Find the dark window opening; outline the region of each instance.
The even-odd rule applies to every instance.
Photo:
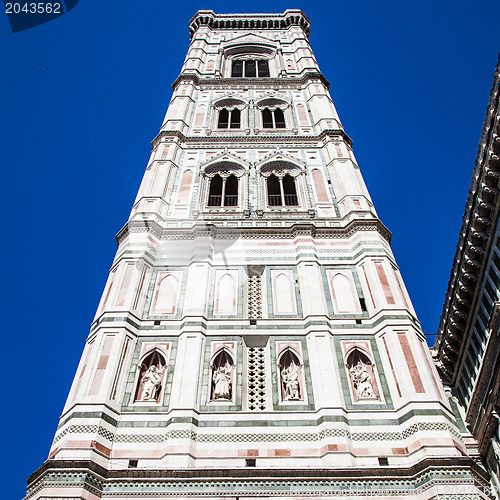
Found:
[[[230,128],[240,128],[240,126],[241,114],[239,109],[235,109],[231,111],[231,117]]]
[[[278,178],[272,173],[267,179],[268,197],[268,202],[270,206],[278,206],[282,205],[281,194],[280,183]]]
[[[229,112],[225,107],[219,111],[218,124],[218,129],[236,128],[240,128],[241,118],[241,114],[240,110],[236,108]]]
[[[283,111],[279,108],[273,111],[272,112],[269,108],[265,108],[262,112],[263,128],[285,128],[285,122],[284,115]]]
[[[233,60],[232,65],[232,77],[242,77],[243,75],[243,61],[241,60]]]
[[[228,110],[224,108],[219,112],[218,127],[219,128],[228,128],[229,122],[229,114]]]
[[[259,60],[258,63],[258,73],[259,77],[268,77],[270,76],[269,69],[268,61],[266,60]]]
[[[224,206],[238,206],[238,180],[235,175],[231,175],[226,179],[225,186]]]
[[[285,128],[285,123],[283,111],[281,109],[277,108],[274,112],[275,122],[275,127],[278,128]]]
[[[262,113],[263,124],[263,128],[273,128],[273,120],[271,111],[267,108],[265,108]]]
[[[364,298],[360,297],[359,300],[362,311],[365,312],[367,311],[366,302]]]
[[[231,77],[239,78],[244,77],[250,78],[261,77],[270,77],[269,69],[269,65],[267,60],[242,60],[238,59],[232,61],[232,66]]]
[[[208,206],[221,206],[222,200],[222,194],[223,180],[220,175],[216,174],[210,181],[209,195],[208,202]]]
[[[256,71],[256,61],[254,60],[249,60],[245,61],[245,77],[255,77],[257,76]]]
[[[286,174],[283,179],[282,184],[283,182],[283,188],[285,205],[290,206],[294,206],[298,205],[298,200],[295,186],[295,182],[292,176]]]

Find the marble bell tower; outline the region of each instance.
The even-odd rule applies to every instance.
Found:
[[[478,498],[489,479],[476,460],[474,444],[438,376],[390,247],[390,232],[378,218],[353,153],[351,140],[344,130],[309,43],[310,20],[298,9],[279,14],[218,14],[207,10],[198,12],[189,23],[191,41],[164,120],[156,139],[130,217],[117,237],[118,249],[47,461],[30,478],[26,499],[101,499],[204,498],[215,499],[336,497],[417,498]]]

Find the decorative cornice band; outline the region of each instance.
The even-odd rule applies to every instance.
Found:
[[[292,223],[286,227],[277,227],[269,225],[268,227],[256,226],[227,227],[208,221],[203,221],[190,227],[165,228],[156,221],[128,221],[116,236],[118,246],[131,233],[147,232],[162,240],[169,239],[193,239],[202,234],[215,239],[234,238],[260,238],[264,237],[281,238],[294,238],[299,235],[307,235],[318,238],[348,238],[358,231],[376,231],[390,244],[392,234],[379,219],[356,219],[341,227],[318,227],[312,222],[304,222]]]
[[[268,143],[271,138],[273,143],[285,144],[290,143],[304,142],[308,144],[316,144],[328,137],[339,140],[340,139],[344,140],[349,146],[352,146],[352,139],[341,129],[327,129],[322,131],[319,135],[302,136],[294,135],[274,135],[270,136],[266,135],[244,136],[239,135],[209,136],[185,136],[182,132],[175,130],[165,130],[160,132],[153,140],[151,144],[153,150],[161,143],[163,139],[172,138],[178,138],[182,143],[195,144],[203,144],[212,145],[222,143],[225,147],[234,143],[234,147],[241,147],[240,144],[257,144]]]
[[[282,14],[269,14],[261,13],[253,14],[217,14],[212,10],[199,10],[191,19],[189,23],[189,32],[191,41],[198,28],[205,26],[213,30],[249,30],[253,29],[258,30],[282,30],[292,26],[300,26],[308,39],[310,32],[310,21],[301,10],[295,9],[288,9]]]
[[[500,92],[500,56],[499,56],[487,110],[467,201],[448,287],[435,343],[435,357],[439,369],[447,382],[452,383],[456,376],[457,368],[465,346],[465,336],[474,306],[477,300],[495,234],[493,221],[498,221],[500,207],[499,200],[498,177],[500,173],[500,165],[495,154],[497,139],[500,116],[498,99]]]
[[[202,87],[209,86],[222,86],[229,87],[233,89],[238,86],[251,87],[258,87],[265,86],[266,88],[277,87],[288,87],[299,88],[303,86],[310,80],[320,80],[328,90],[330,87],[330,82],[319,72],[308,72],[299,78],[294,77],[292,78],[225,78],[201,78],[198,74],[189,72],[181,73],[172,84],[173,92],[182,81],[192,81],[194,85]]]

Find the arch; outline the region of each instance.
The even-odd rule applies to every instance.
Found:
[[[238,206],[238,178],[234,174],[230,174],[226,179],[224,194],[224,206]]]
[[[240,128],[241,120],[241,114],[240,109],[236,108],[231,111],[230,116],[230,128]]]
[[[284,205],[290,206],[294,206],[298,205],[297,193],[294,178],[288,173],[286,173],[282,181],[283,185]]]
[[[350,279],[342,273],[338,273],[331,277],[331,289],[338,310],[335,312],[342,313],[352,313],[358,311],[358,307],[354,296]]]
[[[217,285],[217,289],[215,305],[215,310],[216,314],[235,314],[236,310],[236,289],[234,277],[229,273],[224,273],[219,279]]]
[[[275,278],[274,282],[275,288],[275,305],[276,303],[275,312],[278,314],[295,314],[295,300],[291,278],[288,274],[282,273],[278,273]]]
[[[161,397],[164,374],[166,370],[166,363],[164,355],[157,349],[153,349],[144,355],[139,365],[139,376],[137,382],[134,400],[136,402],[140,401],[145,402],[158,403]]]
[[[218,122],[218,128],[228,128],[229,122],[229,111],[225,108],[224,108],[219,111]]]
[[[174,314],[175,312],[177,303],[179,286],[179,280],[172,274],[168,274],[159,282],[155,298],[153,310],[155,313],[160,312],[166,314]]]
[[[262,116],[263,128],[273,128],[273,117],[272,113],[269,108],[265,108],[262,112]]]
[[[277,107],[274,112],[275,126],[275,128],[285,128],[285,121],[284,114],[281,108]]]
[[[223,179],[218,173],[210,179],[209,183],[209,187],[208,206],[221,206],[222,202],[223,183]]]
[[[268,204],[271,206],[281,206],[282,202],[280,184],[279,180],[277,176],[272,173],[266,180],[267,185],[268,197]]]
[[[303,393],[302,382],[303,378],[302,374],[303,370],[303,365],[298,354],[290,347],[288,347],[283,350],[278,359],[278,364],[280,376],[280,393],[282,401],[298,401],[303,400]]]
[[[211,401],[231,401],[233,398],[233,385],[234,363],[233,357],[227,349],[223,347],[216,352],[213,357],[210,365],[211,371],[210,398]]]
[[[368,354],[360,348],[356,346],[349,351],[346,356],[346,365],[348,372],[351,386],[351,390],[355,401],[366,400],[379,399],[379,393],[376,381],[374,365]]]

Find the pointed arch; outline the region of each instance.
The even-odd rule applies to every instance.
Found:
[[[177,306],[180,284],[179,278],[174,273],[167,273],[167,274],[159,278],[154,299],[152,311],[153,314],[157,313],[166,314],[175,314]]]
[[[336,308],[336,313],[351,313],[358,312],[359,307],[353,294],[353,290],[351,281],[344,273],[337,273],[331,277],[331,289]]]
[[[354,401],[379,399],[379,392],[376,380],[374,364],[368,354],[358,347],[355,347],[347,353],[345,362],[348,372]]]
[[[166,361],[164,355],[158,349],[154,349],[144,355],[142,361],[138,364],[139,368],[139,375],[136,386],[134,401],[157,403],[160,401],[165,371],[166,371]]]
[[[217,281],[215,301],[215,314],[233,315],[236,314],[236,280],[235,271],[226,271],[228,272],[219,271]]]
[[[234,366],[235,365],[233,357],[227,349],[223,347],[217,351],[214,355],[210,366],[211,370],[210,399],[212,401],[231,401],[233,398],[233,388]]]
[[[272,271],[273,282],[274,308],[275,314],[296,314],[295,292],[293,284],[292,273],[291,271]]]
[[[278,359],[278,363],[280,378],[280,396],[282,401],[302,401],[303,399],[304,389],[302,385],[303,381],[303,364],[298,354],[290,347],[286,347],[281,353]]]

